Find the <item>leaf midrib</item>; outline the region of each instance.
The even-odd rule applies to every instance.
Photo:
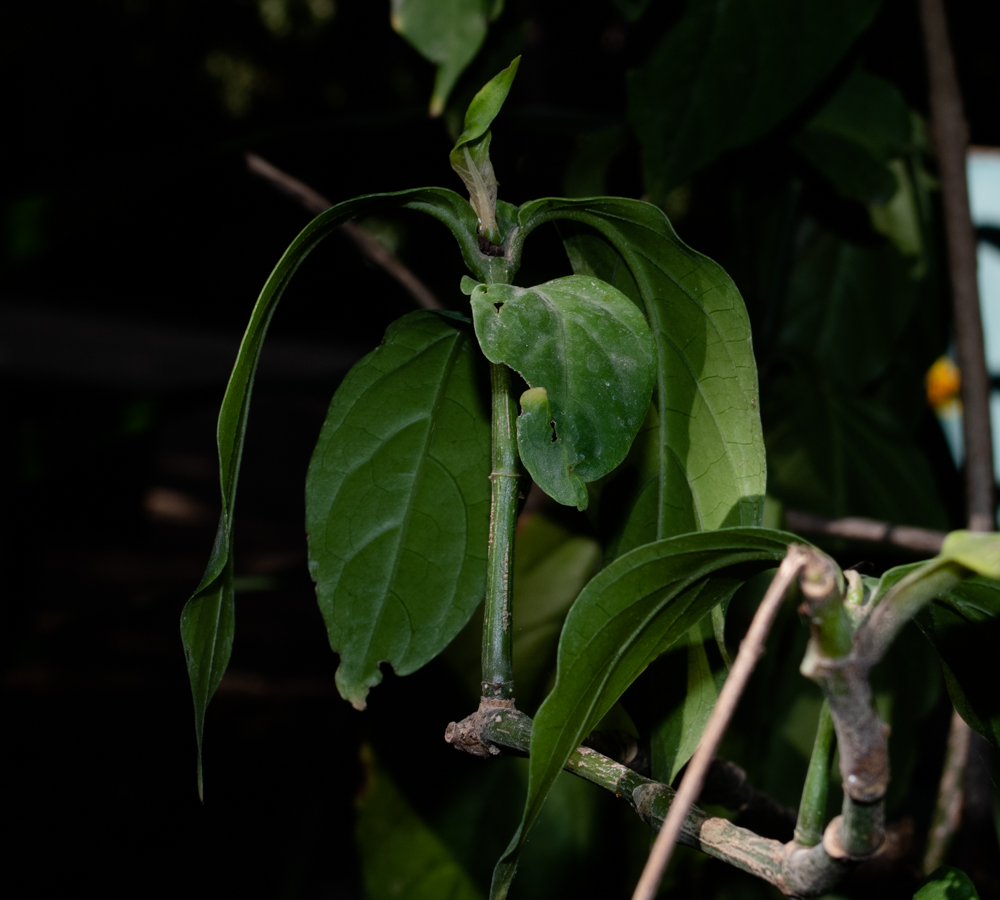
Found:
[[[386,592],[379,605],[378,610],[368,634],[362,658],[368,660],[371,646],[385,610],[387,598],[393,589],[402,554],[402,547],[415,504],[415,498],[423,478],[425,465],[434,434],[437,416],[449,383],[452,370],[457,359],[465,336],[457,332],[438,339],[452,341],[452,345],[442,370],[442,375],[430,410],[427,434],[419,455],[419,462],[411,490],[408,495],[403,518],[399,531],[400,536],[395,546],[392,563],[392,569],[386,582]],[[421,350],[420,356],[435,345],[436,341]]]

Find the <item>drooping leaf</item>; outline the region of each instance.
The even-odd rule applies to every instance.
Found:
[[[231,655],[235,623],[234,616],[235,611],[233,581],[233,569],[228,540],[225,541],[224,523],[220,523],[215,545],[209,566],[210,572],[217,563],[216,557],[225,554],[221,572],[209,581],[204,580],[184,606],[181,616],[181,635],[195,708],[195,723],[198,748],[197,779],[199,798],[204,799],[202,749],[205,708],[221,682]]]
[[[417,815],[366,746],[362,751],[366,782],[357,802],[356,836],[366,897],[370,900],[442,900],[478,900],[482,896],[471,880],[440,839]]]
[[[496,75],[476,94],[467,110],[463,130],[449,156],[450,163],[469,191],[470,201],[479,219],[479,233],[492,244],[501,245],[504,238],[498,226],[496,209],[498,184],[489,155],[491,136],[490,125],[499,112],[510,90],[521,59],[517,56],[508,67]]]
[[[391,0],[391,22],[393,29],[403,37],[427,59],[438,66],[430,106],[430,114],[435,117],[443,111],[448,98],[460,75],[474,58],[485,40],[489,23],[498,17],[503,8],[503,0]]]
[[[647,189],[655,202],[662,202],[668,191],[725,151],[747,144],[768,132],[795,110],[828,76],[858,36],[867,28],[880,4],[878,0],[746,0],[721,4],[715,0],[689,0],[687,11],[679,23],[669,31],[643,67],[629,74],[629,119],[641,142]]]
[[[232,525],[238,475],[245,435],[250,396],[262,344],[275,309],[293,274],[315,246],[347,219],[360,214],[401,207],[420,210],[442,221],[455,234],[467,265],[480,278],[488,280],[497,263],[483,257],[477,246],[475,216],[469,204],[454,192],[441,189],[418,189],[399,193],[367,196],[337,204],[309,223],[290,245],[268,278],[254,308],[221,406],[217,429],[222,499],[222,513],[212,554],[203,578],[182,612],[181,634],[192,688],[198,749],[199,793],[202,785],[201,752],[205,710],[227,666],[234,633],[234,597],[232,585]]]
[[[556,684],[533,719],[529,787],[522,823],[495,870],[491,897],[495,900],[504,897],[514,874],[518,852],[545,799],[545,795],[570,754],[605,715],[637,676],[670,646],[678,641],[717,604],[729,598],[748,576],[782,558],[794,536],[762,528],[733,528],[673,537],[642,546],[616,559],[596,576],[581,593],[567,617],[559,643]]]
[[[981,576],[963,582],[944,593],[917,614],[916,623],[938,652],[944,667],[946,683],[955,706],[969,725],[989,740],[995,748],[1000,749],[1000,694],[997,690],[996,650],[1000,643],[1000,582]]]
[[[586,483],[600,478],[622,463],[648,408],[656,367],[653,340],[642,313],[626,295],[594,277],[568,276],[528,289],[505,285],[478,285],[470,296],[477,336],[484,353],[493,363],[503,363],[518,371],[531,387],[522,396],[517,428],[519,455],[535,482],[559,503],[585,509],[588,501]]]
[[[477,390],[475,366],[478,354],[472,329],[458,316],[417,310],[391,324],[380,346],[354,366],[334,395],[306,479],[306,511],[310,564],[332,649],[341,655],[336,680],[340,694],[361,710],[369,689],[381,681],[380,662],[389,662],[400,675],[410,674],[436,656],[464,625],[485,593],[489,511],[490,422]]]
[[[567,241],[571,263],[578,274],[593,275],[618,288],[644,309],[657,348],[657,372],[652,411],[640,432],[628,466],[636,482],[631,508],[622,511],[621,520],[628,523],[634,546],[671,535],[730,526],[760,524],[765,490],[765,460],[757,402],[757,378],[747,314],[738,290],[720,266],[687,247],[677,237],[663,212],[650,204],[618,197],[583,200],[539,200],[520,208],[518,242],[543,222],[569,220],[596,230],[601,235],[582,234]]]
[[[949,866],[942,866],[934,871],[923,883],[914,896],[914,900],[979,900],[979,896],[971,880],[962,870]]]

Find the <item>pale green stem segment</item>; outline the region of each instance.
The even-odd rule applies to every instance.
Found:
[[[762,837],[725,819],[713,817],[693,806],[687,814],[679,835],[679,841],[766,881],[790,896],[814,897],[827,893],[841,880],[849,864],[828,856],[822,846],[805,848]],[[566,770],[614,793],[628,802],[644,822],[659,832],[676,794],[670,786],[646,778],[619,762],[584,745],[573,751],[564,766]],[[531,719],[511,706],[492,706],[481,717],[477,739],[497,749],[479,755],[488,755],[504,747],[526,754],[530,753]]]
[[[801,798],[797,822],[794,834],[796,842],[802,846],[811,847],[821,843],[828,790],[830,758],[834,734],[833,721],[828,702],[824,701],[822,705],[813,749]]]
[[[511,372],[504,364],[491,364],[492,424],[491,510],[482,655],[482,697],[511,699],[514,692],[512,658],[512,624],[511,620],[514,536],[516,523],[520,469],[516,436],[516,404],[511,394]]]

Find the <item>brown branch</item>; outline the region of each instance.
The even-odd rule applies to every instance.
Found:
[[[920,0],[919,9],[928,67],[931,132],[939,166],[953,303],[956,341],[961,380],[965,452],[966,496],[968,527],[974,531],[991,531],[994,527],[994,478],[989,406],[990,385],[986,364],[977,280],[976,242],[970,212],[966,173],[968,142],[968,131],[949,38],[943,0]]]
[[[885,522],[864,518],[848,518],[834,519],[795,510],[786,510],[784,514],[784,524],[790,531],[805,535],[821,535],[879,544],[885,544],[923,554],[939,554],[946,533],[921,528],[894,525]]]
[[[965,460],[967,520],[971,531],[991,531],[994,527],[994,470],[989,405],[990,382],[986,365],[977,280],[976,241],[970,214],[966,170],[969,136],[950,43],[943,0],[920,0],[920,15],[928,67],[932,135],[939,162],[954,311],[957,350],[961,379]],[[959,825],[962,802],[962,770],[965,765],[970,737],[969,726],[955,713],[950,731],[946,763],[939,789],[935,825],[929,836],[928,859],[943,852]]]
[[[764,649],[764,643],[786,593],[807,562],[806,549],[793,543],[789,548],[751,623],[694,754],[687,768],[633,895],[633,900],[652,900],[656,895],[662,876],[692,805],[700,793],[710,764],[752,672]]]
[[[443,309],[444,307],[424,283],[391,252],[351,220],[340,225],[340,231],[358,247],[364,256],[394,279],[412,296],[419,306],[428,309]],[[323,212],[333,205],[329,200],[304,183],[286,173],[258,155],[247,152],[245,156],[248,171],[264,180],[280,192],[293,199],[314,216]]]

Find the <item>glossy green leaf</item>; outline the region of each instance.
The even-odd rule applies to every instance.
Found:
[[[757,401],[757,379],[748,318],[740,293],[723,269],[679,240],[663,212],[650,204],[618,197],[583,200],[539,200],[521,207],[519,242],[542,222],[569,220],[599,232],[578,235],[567,242],[571,263],[578,274],[595,276],[621,290],[644,310],[656,343],[657,369],[653,407],[636,440],[628,476],[636,481],[633,504],[622,512],[635,545],[691,531],[760,523],[765,489],[765,460]]]
[[[442,221],[456,236],[468,267],[480,278],[488,279],[492,263],[478,251],[475,216],[469,204],[453,191],[433,188],[362,197],[335,205],[308,224],[292,243],[272,271],[255,305],[220,410],[217,431],[222,499],[222,513],[213,550],[205,575],[182,612],[181,632],[193,694],[198,752],[199,793],[202,787],[201,747],[206,709],[228,663],[234,632],[234,597],[232,585],[232,526],[238,474],[254,377],[264,337],[281,296],[298,267],[319,242],[348,219],[356,215],[403,207],[422,211]]]
[[[356,836],[366,897],[370,900],[477,900],[482,896],[469,877],[437,835],[418,816],[383,769],[377,764],[366,746],[362,755],[366,771],[366,783],[357,803]]]
[[[463,130],[449,156],[450,163],[469,191],[470,201],[479,219],[479,233],[492,244],[501,245],[504,237],[498,225],[496,212],[498,184],[489,155],[491,136],[490,126],[502,107],[514,80],[520,61],[518,56],[508,67],[496,75],[476,94],[467,110]]]
[[[829,75],[858,36],[867,28],[879,6],[879,0],[746,0],[724,4],[712,0],[690,0],[682,20],[669,31],[643,67],[629,74],[629,119],[641,142],[647,190],[658,204],[672,188],[725,151],[747,144],[767,133],[795,110]]]
[[[681,639],[717,604],[729,598],[748,576],[782,558],[795,536],[762,528],[733,528],[678,536],[642,546],[616,559],[596,576],[581,593],[566,619],[559,645],[556,683],[533,720],[529,787],[522,824],[495,870],[491,898],[503,898],[515,872],[517,854],[554,780],[571,753],[609,710],[633,681],[655,659]]]
[[[477,349],[472,329],[460,317],[418,310],[391,324],[380,346],[354,366],[335,393],[305,480],[310,569],[333,650],[341,655],[336,680],[341,695],[362,710],[368,690],[381,681],[380,662],[389,662],[401,676],[415,671],[437,655],[462,628],[485,593],[489,510],[490,424],[476,385]]]
[[[626,456],[648,408],[656,366],[653,339],[642,313],[626,295],[597,278],[578,275],[560,278],[529,289],[505,285],[478,285],[470,296],[476,333],[484,353],[493,363],[503,363],[519,372],[531,388],[521,396],[521,413],[516,426],[521,459],[536,483],[559,503],[585,509],[588,501],[586,483],[602,477],[618,466]]]
[[[946,683],[955,706],[968,724],[1000,750],[1000,694],[997,690],[996,650],[1000,643],[1000,581],[977,576],[957,585],[929,604],[916,617],[917,624],[938,651],[944,667]]]
[[[923,883],[919,889],[914,895],[914,900],[979,900],[979,896],[974,885],[969,877],[960,869],[949,866],[942,866],[934,871]]]
[[[503,8],[503,0],[392,0],[390,21],[393,28],[427,59],[438,66],[430,106],[430,115],[435,116],[441,113],[459,77],[476,55],[485,40],[489,23],[498,17]]]

